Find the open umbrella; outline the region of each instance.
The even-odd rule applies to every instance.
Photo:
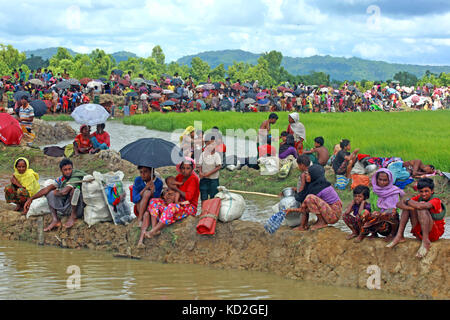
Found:
[[[203,84],[203,88],[207,90],[214,90],[215,88],[216,87],[212,84],[208,83],[204,85]]]
[[[256,94],[252,91],[248,92],[245,96],[247,98],[251,98],[256,100],[257,98]]]
[[[87,78],[82,78],[81,80],[80,78],[80,82],[82,85],[86,85],[93,79]]]
[[[161,95],[156,93],[151,93],[150,95],[152,98],[157,99],[161,98]]]
[[[175,93],[171,90],[166,89],[162,90],[162,94],[171,94]]]
[[[112,72],[120,76],[122,76],[123,72],[123,71],[119,69],[116,69],[112,70]]]
[[[5,76],[3,76],[2,79],[7,80],[11,79],[11,76],[7,75]]]
[[[177,99],[181,98],[181,95],[180,95],[176,93],[173,93],[169,95],[169,98],[173,98]]]
[[[251,98],[247,98],[243,100],[244,104],[250,104],[255,103],[255,100]]]
[[[136,79],[132,79],[131,83],[134,85],[139,85],[137,84],[145,83],[145,80],[141,78],[134,78]]]
[[[81,124],[85,124],[91,126],[93,126],[107,122],[106,121],[110,115],[103,106],[96,104],[84,104],[75,108],[71,115],[77,123]]]
[[[388,88],[387,91],[389,94],[394,94],[398,92],[398,91],[393,88]]]
[[[269,99],[262,99],[264,100],[260,100],[256,103],[261,106],[265,106],[269,104],[270,103]]]
[[[107,80],[107,79],[103,77],[99,77],[101,78],[99,78],[97,79],[103,82],[106,82]]]
[[[0,141],[7,145],[19,145],[23,136],[23,133],[19,123],[15,118],[10,115],[6,113],[0,113]]]
[[[151,90],[152,91],[157,92],[161,92],[163,89],[161,87],[155,86],[156,87],[152,87]]]
[[[41,80],[37,79],[32,79],[31,78],[30,83],[36,85],[43,86],[44,84]]]
[[[80,85],[80,81],[76,79],[72,78],[66,81],[70,83],[70,85]]]
[[[55,88],[60,89],[66,89],[70,88],[71,84],[67,81],[62,81],[58,83],[55,86]]]
[[[289,92],[285,92],[284,95],[286,97],[292,98],[293,96],[293,94]]]
[[[91,88],[103,86],[105,85],[101,82],[94,80],[92,81],[90,81],[87,85],[88,88]]]
[[[143,138],[125,146],[119,151],[121,155],[122,159],[126,160],[138,166],[142,166],[154,168],[169,166],[174,166],[182,162],[184,158],[181,149],[173,143],[159,138]]]
[[[430,83],[426,83],[425,85],[429,88],[433,88],[434,86],[434,85]]]
[[[222,85],[221,83],[217,82],[213,84],[216,90],[217,90],[221,89]]]
[[[127,80],[123,79],[121,79],[120,81],[119,79],[119,84],[123,85],[123,86],[127,87],[131,86],[131,82]]]
[[[14,100],[18,101],[19,100],[25,95],[30,99],[31,97],[30,93],[26,91],[17,91],[13,96]]]
[[[150,80],[145,80],[145,84],[152,86],[156,86],[156,83],[154,81]]]
[[[167,100],[169,101],[166,101],[161,105],[166,106],[171,106],[175,104],[175,102],[171,100]]]
[[[173,80],[172,78],[172,84],[177,85],[182,85],[183,83],[183,81],[182,80],[178,78],[174,78]]]
[[[139,96],[138,95],[136,92],[132,91],[130,93],[129,91],[126,95],[126,96],[131,97]]]
[[[34,116],[38,118],[44,115],[47,111],[47,106],[45,102],[41,100],[35,100],[30,103],[30,104],[34,110]]]

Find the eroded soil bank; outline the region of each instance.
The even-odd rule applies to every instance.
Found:
[[[116,226],[111,223],[101,223],[90,228],[81,220],[70,230],[59,229],[44,234],[44,244],[77,249],[86,248],[138,256],[144,259],[157,262],[198,264],[227,269],[239,269],[269,272],[295,280],[307,280],[329,285],[365,288],[370,275],[366,269],[373,264],[381,269],[381,289],[387,292],[425,299],[450,299],[450,276],[448,270],[448,264],[450,256],[450,240],[444,239],[434,243],[428,255],[422,260],[413,257],[421,244],[417,241],[410,239],[393,249],[385,248],[386,243],[381,239],[366,239],[360,244],[345,240],[345,233],[332,227],[312,232],[299,232],[283,226],[275,235],[269,235],[260,223],[237,220],[227,224],[218,222],[215,236],[198,236],[195,228],[198,222],[198,217],[188,217],[163,231],[157,238],[145,240],[145,248],[139,250],[136,246],[140,230],[135,222],[127,226]],[[0,201],[0,238],[7,240],[19,240],[38,243],[38,218],[25,219],[15,212],[9,210],[10,206]],[[50,222],[50,216],[44,217],[44,226]]]

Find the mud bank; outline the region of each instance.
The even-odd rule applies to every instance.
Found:
[[[368,280],[367,266],[376,265],[381,269],[381,289],[387,292],[425,299],[450,299],[450,276],[448,272],[448,265],[450,254],[450,240],[440,240],[433,244],[428,256],[420,261],[414,257],[420,242],[410,239],[393,249],[384,248],[386,244],[382,239],[366,240],[360,245],[344,239],[346,234],[332,227],[312,232],[301,233],[284,226],[274,235],[269,235],[259,223],[238,220],[227,224],[218,223],[215,236],[201,236],[196,233],[197,217],[188,217],[163,231],[157,238],[145,240],[145,248],[140,249],[136,247],[140,230],[135,222],[127,226],[116,226],[110,223],[97,224],[90,228],[81,220],[70,230],[60,229],[44,234],[44,244],[77,249],[85,248],[139,256],[147,260],[166,263],[182,263],[206,265],[219,268],[249,270],[269,272],[295,280],[307,280],[329,285],[365,288]],[[38,243],[38,218],[27,219],[10,210],[7,204],[0,201],[0,238],[7,240],[19,240]],[[44,226],[50,222],[50,215],[44,217]]]
[[[45,121],[38,119],[34,119],[32,129],[36,136],[36,137],[33,143],[38,146],[49,144],[56,143],[64,139],[74,139],[77,134],[75,130],[70,127],[67,123],[62,122],[58,122],[54,125],[49,124]]]

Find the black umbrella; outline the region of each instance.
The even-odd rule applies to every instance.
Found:
[[[304,92],[304,90],[299,88],[300,89],[295,90],[293,93],[298,96]]]
[[[119,151],[121,155],[122,159],[126,160],[138,166],[142,166],[156,168],[167,166],[173,166],[179,164],[184,158],[181,149],[171,142],[158,138],[143,138],[127,145]]]
[[[256,100],[256,93],[255,93],[252,91],[251,91],[246,94],[246,98],[251,98],[255,100]]]
[[[40,100],[35,100],[30,103],[30,104],[34,110],[34,116],[38,118],[46,114],[47,110],[47,106],[44,101]]]
[[[219,90],[221,87],[221,83],[217,82],[213,84],[216,90]]]
[[[103,82],[107,81],[107,79],[103,77],[102,77],[97,80],[101,80]]]
[[[225,99],[221,101],[220,105],[223,106],[227,106],[231,107],[232,105],[231,101],[229,99]]]
[[[62,81],[55,85],[55,88],[60,89],[67,89],[71,87],[71,84],[67,81]]]
[[[244,83],[243,86],[249,88],[253,88],[253,86],[252,85],[248,83]]]
[[[119,69],[116,69],[112,70],[112,72],[120,76],[122,76],[123,72],[123,71]]]
[[[31,96],[29,92],[25,91],[19,91],[15,93],[14,92],[13,98],[14,96],[14,100],[18,101],[19,100],[23,97],[22,96],[26,95],[30,100]]]
[[[133,92],[128,92],[126,95],[129,97],[139,96],[138,95],[137,93],[132,91]]]

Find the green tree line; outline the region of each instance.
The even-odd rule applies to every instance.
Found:
[[[133,79],[141,74],[147,79],[158,79],[164,72],[171,75],[178,73],[183,79],[191,75],[196,82],[206,81],[209,75],[212,82],[223,81],[229,77],[231,82],[242,81],[253,81],[257,80],[260,85],[267,87],[272,87],[284,84],[287,80],[291,83],[303,83],[307,85],[336,85],[341,86],[344,81],[330,81],[330,75],[323,72],[310,71],[306,74],[300,75],[291,75],[281,64],[283,57],[282,53],[275,50],[261,54],[255,65],[244,62],[235,62],[226,69],[223,63],[212,69],[209,64],[198,57],[194,57],[191,61],[191,66],[181,65],[176,62],[166,63],[163,49],[158,45],[153,48],[151,55],[146,58],[138,57],[131,57],[127,60],[117,63],[113,57],[100,49],[96,49],[88,54],[77,54],[73,57],[67,49],[59,47],[57,53],[46,62],[40,57],[31,57],[27,59],[25,54],[16,49],[11,45],[0,44],[0,75],[9,75],[15,69],[21,68],[28,76],[30,69],[35,70],[40,67],[52,70],[53,74],[62,73],[66,70],[72,78],[80,79],[85,77],[94,79],[102,77],[108,77],[113,69],[120,69],[126,72],[131,71]],[[428,83],[439,86],[450,86],[450,74],[442,73],[438,75],[427,71],[421,79],[408,72],[399,72],[395,74],[392,80],[378,81],[384,85],[393,80],[399,81],[403,86],[424,85]],[[350,79],[345,82],[354,83],[362,90],[370,89],[375,82],[366,80],[356,82]]]

